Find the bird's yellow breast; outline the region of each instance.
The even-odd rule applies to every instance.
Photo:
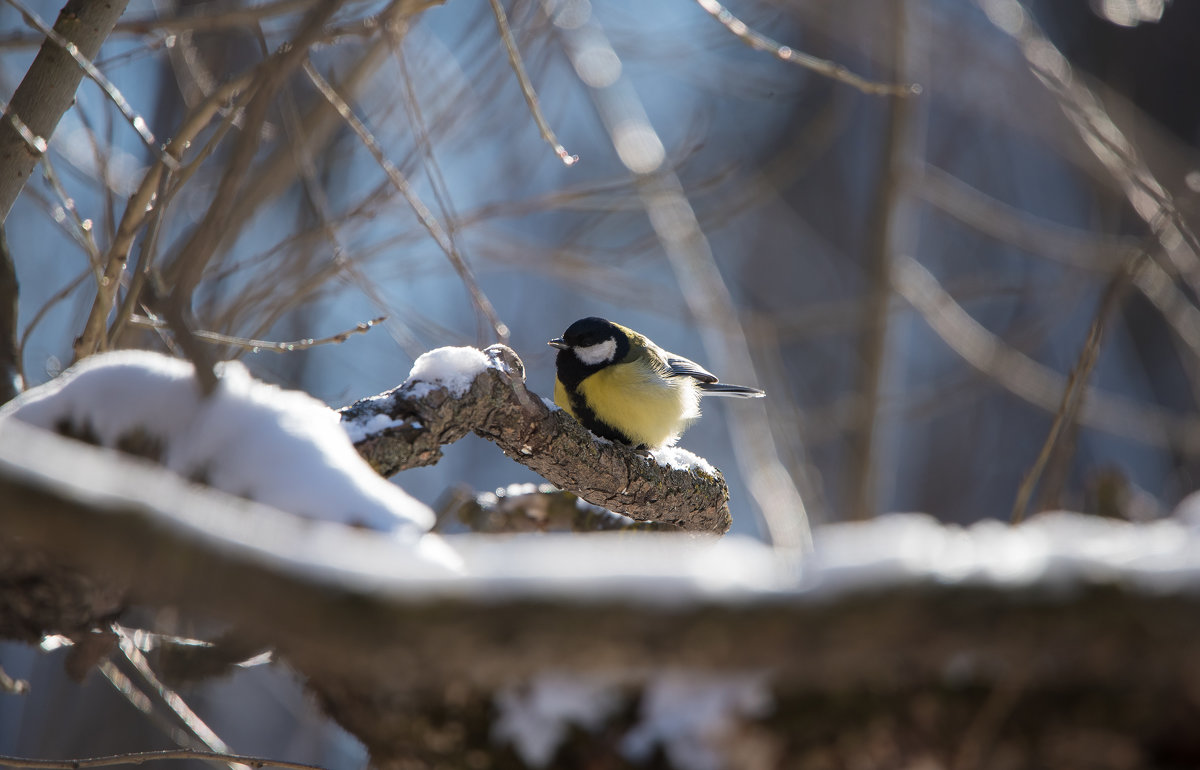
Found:
[[[699,396],[690,378],[664,378],[632,364],[616,364],[604,368],[581,381],[577,389],[596,417],[630,438],[634,444],[656,447],[673,442],[687,425],[699,416]],[[561,400],[556,386],[556,403],[570,411],[564,391]]]

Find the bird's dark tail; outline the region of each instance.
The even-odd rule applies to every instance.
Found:
[[[764,391],[758,389],[742,386],[719,383],[702,383],[696,384],[703,395],[735,397],[750,398],[765,397]]]

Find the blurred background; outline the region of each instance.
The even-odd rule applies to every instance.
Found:
[[[282,354],[220,344],[218,356],[242,358],[258,376],[341,406],[400,384],[417,354],[440,345],[485,345],[504,338],[525,360],[531,389],[551,395],[554,352],[544,344],[580,316],[606,315],[707,366],[725,380],[766,389],[762,403],[713,403],[680,443],[723,469],[731,488],[734,532],[786,541],[802,537],[805,509],[813,524],[916,509],[953,523],[1012,516],[1024,478],[1031,511],[1058,507],[1142,519],[1166,514],[1197,486],[1200,258],[1192,228],[1200,182],[1197,150],[1200,5],[1162,0],[748,0],[727,9],[756,32],[879,84],[919,84],[918,95],[879,95],[746,45],[712,2],[503,0],[509,26],[548,126],[577,163],[563,164],[532,118],[489,3],[449,0],[443,4],[344,2],[308,53],[312,68],[344,98],[395,171],[391,176],[303,69],[286,76],[271,97],[259,141],[192,299],[198,328],[247,339],[296,340],[329,336],[384,314],[385,324],[345,341]],[[96,292],[95,277],[129,199],[155,157],[101,89],[87,80],[4,226],[20,283],[20,358],[30,387],[67,367]],[[205,99],[294,36],[312,2],[132,2],[96,61],[161,143],[170,139]],[[165,204],[155,242],[138,233],[130,264],[144,253],[167,276],[209,216],[244,126],[241,112],[223,110],[197,136],[183,159],[191,174]],[[438,466],[402,473],[395,481],[433,506],[455,485],[481,490],[539,479],[473,435],[449,448]],[[0,93],[11,96],[42,41],[13,5],[0,6]],[[114,345],[167,349],[162,332],[128,324]],[[24,0],[20,5],[52,23],[58,3]]]

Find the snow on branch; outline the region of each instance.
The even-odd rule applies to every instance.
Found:
[[[473,348],[443,348],[421,356],[407,381],[393,390],[360,401],[342,410],[342,421],[360,453],[381,474],[389,476],[408,468],[434,464],[441,458],[441,448],[472,432],[498,445],[506,455],[532,469],[560,488],[576,492],[583,500],[641,521],[668,522],[688,531],[724,533],[731,526],[727,489],[722,475],[705,461],[679,449],[657,451],[651,455],[596,438],[574,419],[525,387],[523,362],[505,345],[494,345],[481,352]]]
[[[1152,763],[1034,762],[1027,753],[1052,741],[1072,748],[1101,733],[1130,741],[1134,759],[1158,756],[1157,736],[1190,735],[1177,720],[1192,711],[1200,618],[1200,541],[1194,513],[1144,525],[1065,514],[1035,517],[1018,528],[991,521],[960,529],[915,514],[818,529],[815,552],[800,577],[782,568],[769,547],[746,539],[579,535],[520,538],[446,538],[461,560],[457,568],[421,556],[395,537],[329,522],[314,522],[191,484],[159,468],[13,421],[0,434],[0,638],[34,640],[43,632],[87,631],[87,609],[101,625],[124,606],[173,607],[182,617],[227,623],[243,641],[273,648],[306,682],[323,709],[369,749],[372,767],[400,768],[415,755],[444,766],[464,767],[468,756],[516,750],[529,766],[578,767],[578,744],[614,757],[610,766],[641,766],[661,748],[675,767],[706,767],[694,753],[715,735],[757,737],[791,754],[850,750],[880,740],[924,756],[973,756],[1003,742],[1027,767],[1146,767]],[[979,736],[978,723],[999,711],[1006,733]],[[908,720],[933,713],[938,730],[916,729]],[[736,744],[717,766],[743,767]],[[50,568],[75,582],[33,582]],[[19,565],[19,556],[35,552],[42,564]],[[830,748],[828,735],[851,735]]]

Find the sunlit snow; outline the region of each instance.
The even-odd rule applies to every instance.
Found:
[[[488,367],[489,361],[486,355],[480,350],[470,347],[442,347],[427,352],[418,357],[412,367],[405,385],[423,383],[428,387],[422,388],[414,387],[413,397],[420,397],[430,390],[441,387],[447,389],[454,397],[460,397],[465,394],[476,377]]]
[[[383,531],[421,532],[432,526],[434,518],[430,509],[375,473],[355,451],[335,411],[305,393],[281,389],[254,379],[240,362],[223,362],[216,367],[220,383],[210,398],[202,398],[191,363],[148,351],[120,351],[92,356],[45,385],[30,390],[0,409],[0,419],[15,419],[50,430],[64,429],[73,436],[93,437],[102,446],[113,447],[135,435],[141,447],[157,447],[159,463],[183,477],[308,518],[335,521]]]
[[[696,471],[714,477],[718,474],[716,469],[705,459],[685,449],[672,446],[664,446],[649,451],[654,460],[661,466],[675,470]]]

